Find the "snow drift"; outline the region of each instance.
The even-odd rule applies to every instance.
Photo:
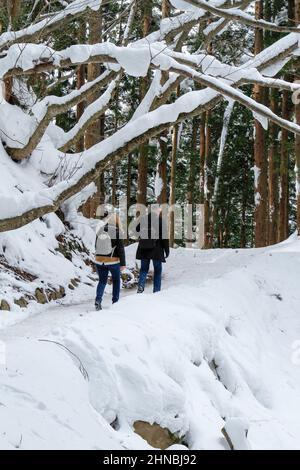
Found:
[[[224,425],[236,449],[299,449],[300,425],[299,415],[300,397],[300,373],[297,347],[300,336],[299,312],[300,240],[295,237],[287,242],[274,247],[258,250],[228,250],[200,251],[179,249],[173,252],[165,272],[165,291],[154,296],[149,292],[142,296],[126,295],[118,305],[108,309],[110,298],[106,299],[107,309],[100,313],[91,312],[87,305],[61,308],[0,331],[0,339],[5,343],[7,363],[1,367],[0,384],[0,448],[49,449],[138,449],[149,448],[148,444],[133,431],[133,423],[138,420],[161,425],[177,435],[184,446],[193,449],[229,449],[229,445],[222,432]]]

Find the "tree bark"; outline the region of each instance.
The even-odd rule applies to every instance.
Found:
[[[145,205],[147,204],[147,192],[148,170],[148,141],[140,147],[140,151],[138,165],[138,184],[137,199],[137,203]],[[142,6],[143,26],[143,37],[145,37],[151,32],[152,14],[153,0],[143,0]],[[140,97],[140,101],[144,98],[147,92],[149,84],[149,75],[141,80]]]
[[[177,124],[173,127],[172,144],[172,148],[171,171],[170,194],[170,206],[174,206],[176,202],[175,192],[176,186],[176,174],[177,154],[178,150],[179,130],[179,125]],[[175,221],[174,212],[171,212],[170,217],[170,246],[174,248],[175,236]],[[179,88],[178,86],[177,94],[179,95]]]
[[[295,153],[296,163],[295,167],[296,175],[296,186],[297,208],[297,227],[298,235],[300,235],[300,136],[296,134],[295,141]],[[295,24],[298,26],[300,23],[300,0],[295,0]],[[300,124],[300,104],[295,104],[295,119],[297,124]],[[297,78],[299,77],[300,69],[300,60],[298,57],[296,60],[296,66]]]
[[[255,136],[254,149],[255,171],[255,212],[254,216],[255,222],[255,247],[263,247],[267,245],[267,234],[268,222],[267,199],[268,193],[267,186],[268,182],[267,173],[267,161],[265,151],[265,132],[259,121],[255,120]],[[263,30],[256,29],[255,34],[255,55],[259,54],[263,49],[264,38],[263,37]],[[263,103],[265,96],[264,89],[259,86],[254,86],[254,98],[259,103]],[[263,0],[257,0],[255,4],[255,15],[256,19],[263,19]]]
[[[279,217],[278,240],[280,242],[286,239],[289,231],[288,226],[289,202],[289,162],[288,139],[288,131],[282,128],[281,135],[281,149],[280,172],[280,186],[279,209]],[[290,115],[289,104],[289,97],[288,93],[285,89],[282,93],[282,117],[288,119]]]
[[[274,123],[270,123],[269,130],[269,138],[268,161],[269,200],[269,245],[273,245],[277,243],[278,235],[278,227],[279,205],[278,196],[279,198],[278,185],[279,183],[278,178],[279,174],[278,161],[278,151],[277,138],[278,128]],[[270,93],[270,108],[273,112],[277,112],[277,108],[276,104],[278,99],[278,94],[272,90]]]
[[[77,89],[81,88],[81,86],[83,86],[85,82],[85,75],[86,69],[85,65],[81,65],[77,67],[76,74],[77,81],[76,85]],[[83,114],[85,109],[85,102],[83,101],[79,103],[78,104],[76,108],[76,117],[77,123]],[[84,136],[82,136],[76,143],[76,152],[80,152],[84,151]]]
[[[105,202],[104,174],[100,174],[95,182],[97,187],[97,193],[87,201],[84,212],[87,217],[92,218],[96,216],[97,207]],[[87,150],[104,139],[105,129],[105,119],[103,115],[101,117],[93,122],[86,132],[85,137],[85,146]],[[89,44],[101,43],[103,39],[102,34],[103,23],[102,10],[101,7],[98,11],[94,12],[89,15]],[[90,63],[87,68],[87,77],[88,81],[94,80],[101,75],[102,67],[100,63]],[[89,97],[87,101],[87,105],[93,103],[101,94],[98,92]]]
[[[162,0],[162,18],[166,18],[170,16],[171,10],[171,5],[169,0]]]
[[[211,128],[209,120],[210,120],[210,112],[207,112],[205,119],[205,154],[204,177],[204,248],[209,250],[212,246],[213,241],[212,238],[212,232],[213,228],[211,226],[211,200],[213,184],[212,185],[211,163],[212,163],[211,144]]]
[[[200,204],[204,204],[205,179],[205,143],[206,139],[205,134],[205,113],[202,113],[200,117],[200,177],[199,182],[200,188]]]

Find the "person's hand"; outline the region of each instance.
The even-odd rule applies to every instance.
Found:
[[[120,269],[122,273],[124,271],[128,268],[126,266],[121,266],[121,268]]]

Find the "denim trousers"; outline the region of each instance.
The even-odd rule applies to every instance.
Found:
[[[153,292],[155,293],[160,291],[161,290],[162,268],[162,262],[158,260],[152,260],[154,268],[154,275]],[[145,288],[146,281],[150,266],[150,260],[148,259],[142,259],[141,262],[141,267],[139,281],[139,286],[143,288]]]
[[[113,291],[112,302],[115,303],[119,301],[120,296],[121,280],[120,263],[112,265],[96,265],[97,272],[99,277],[99,282],[97,287],[97,291],[96,302],[102,302],[103,297],[106,285],[107,285],[108,277],[109,273],[111,273],[113,286]]]

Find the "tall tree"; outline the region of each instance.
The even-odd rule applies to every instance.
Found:
[[[295,167],[296,171],[296,186],[297,208],[297,228],[299,236],[300,234],[300,136],[296,134],[295,141],[295,149],[296,163]],[[300,0],[295,0],[295,21],[296,25],[300,25]],[[300,124],[300,104],[295,104],[295,119],[297,124]],[[296,61],[296,65],[297,77],[299,81],[300,69],[300,61],[298,58]]]
[[[137,199],[137,203],[145,205],[147,204],[147,192],[148,170],[148,151],[149,147],[148,142],[144,142],[140,147],[138,167],[138,184]],[[143,37],[147,37],[151,30],[152,16],[153,0],[143,0],[141,5],[143,22]],[[144,79],[143,77],[141,81],[140,96],[140,100],[142,101],[146,94],[150,83],[148,74]]]
[[[289,212],[288,208],[289,204],[289,160],[288,137],[288,133],[286,129],[282,129],[281,134],[281,142],[280,171],[279,194],[280,192],[279,201],[279,216],[278,239],[279,242],[285,240],[288,236],[289,228],[288,230],[288,225]],[[282,116],[284,119],[288,119],[290,115],[289,102],[289,93],[285,89],[282,93]]]
[[[180,138],[179,126],[178,124],[173,127],[172,140],[172,145],[171,168],[170,192],[170,207],[174,207],[176,203],[176,197],[175,193],[176,185],[176,173],[177,157],[179,140]],[[170,246],[174,248],[175,236],[175,214],[173,210],[170,214]],[[179,95],[180,91],[178,86],[177,91],[177,95]]]
[[[277,140],[278,128],[274,123],[270,123],[269,130],[268,167],[269,198],[269,237],[268,244],[272,245],[277,243],[278,235],[278,230],[279,204],[278,200],[279,196],[278,187],[279,183],[278,178],[279,174],[278,161],[278,145]],[[273,112],[277,113],[277,107],[278,95],[273,89],[270,93],[270,108]]]
[[[101,43],[103,39],[103,10],[101,6],[98,11],[90,13],[88,18],[89,30],[89,35],[88,40],[90,45],[94,44]],[[94,120],[94,121],[89,127],[85,134],[85,146],[87,150],[104,139],[105,129],[105,119],[103,115],[99,118]],[[104,204],[105,200],[104,177],[104,172],[101,173],[95,182],[97,187],[97,192],[86,204],[85,215],[92,218],[96,215],[97,206],[100,204]],[[98,63],[90,63],[87,67],[87,78],[90,83],[101,75],[102,71],[102,66]],[[101,95],[97,92],[87,98],[87,105],[91,104]]]
[[[268,204],[267,197],[268,193],[267,186],[268,182],[267,173],[267,164],[265,140],[265,133],[264,129],[259,121],[255,118],[255,136],[254,149],[255,171],[255,247],[262,247],[267,245],[268,219]],[[255,54],[259,54],[264,49],[264,35],[263,30],[257,28],[255,31],[255,45],[254,50]],[[265,97],[265,92],[263,87],[256,85],[254,88],[254,98],[259,103],[264,103]],[[255,16],[256,20],[263,19],[263,0],[256,0],[255,5]]]

